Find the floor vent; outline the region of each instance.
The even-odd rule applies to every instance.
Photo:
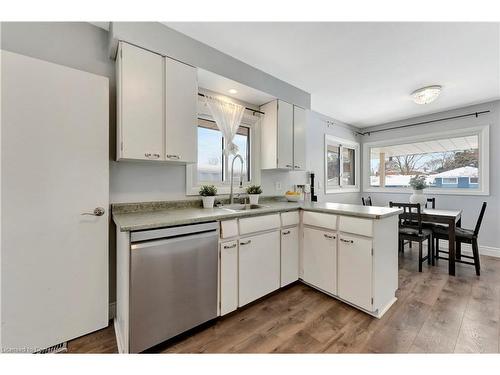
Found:
[[[57,344],[48,348],[41,350],[35,353],[36,354],[54,354],[67,352],[67,342],[62,342],[64,343]]]

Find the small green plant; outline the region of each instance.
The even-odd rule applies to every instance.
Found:
[[[411,187],[415,190],[422,190],[428,187],[428,186],[425,180],[425,176],[421,175],[417,175],[411,178],[409,183]]]
[[[205,185],[201,186],[199,193],[200,196],[216,196],[217,192],[217,188],[213,185]]]
[[[262,193],[262,189],[261,186],[255,185],[250,185],[252,186],[248,186],[246,190],[247,194],[260,194]]]

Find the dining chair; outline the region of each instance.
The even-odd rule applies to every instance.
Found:
[[[372,206],[372,201],[370,196],[369,196],[365,199],[364,197],[360,198],[362,199],[362,205],[365,206]]]
[[[422,227],[421,207],[419,203],[416,204],[406,203],[389,202],[389,207],[395,207],[402,208],[403,212],[399,217],[399,251],[404,252],[404,245],[405,241],[415,242],[419,242],[419,264],[418,268],[419,272],[422,272],[422,264],[426,259],[429,264],[434,264],[434,246],[432,230]],[[423,257],[423,242],[427,240],[428,242],[427,256]]]
[[[480,276],[480,261],[478,247],[478,236],[481,225],[487,205],[487,202],[483,202],[474,230],[457,227],[455,230],[456,242],[456,248],[459,249],[462,243],[472,244],[472,256],[461,254],[461,257],[474,260],[472,262],[463,260],[457,257],[454,261],[475,266],[476,275]],[[449,260],[449,251],[444,251],[439,249],[439,240],[449,240],[447,228],[439,227],[433,228],[433,236],[436,240],[434,257],[438,260],[439,259]],[[448,254],[448,258],[439,256],[440,253]]]
[[[425,208],[430,208],[435,209],[435,206],[436,198],[434,197],[430,198],[427,198],[427,201],[425,205]]]

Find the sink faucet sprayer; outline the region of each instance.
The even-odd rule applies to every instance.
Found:
[[[241,163],[240,180],[239,184],[240,188],[243,186],[243,173],[244,161],[241,155],[237,154],[238,155],[235,155],[232,161],[231,169],[230,184],[230,195],[229,200],[230,198],[230,204],[234,204],[233,187],[234,163],[236,159],[240,159]]]

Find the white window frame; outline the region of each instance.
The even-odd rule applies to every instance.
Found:
[[[379,187],[374,187],[370,186],[370,173],[371,169],[370,160],[370,149],[373,147],[379,147],[407,143],[427,141],[434,140],[438,138],[447,138],[452,137],[477,135],[479,143],[479,189],[449,188],[431,188],[425,189],[425,194],[440,195],[489,195],[489,125],[460,129],[443,132],[437,132],[419,136],[415,136],[393,139],[382,141],[367,142],[363,144],[363,192],[400,193],[411,193],[411,187],[401,188]]]
[[[349,193],[352,192],[360,192],[360,157],[361,159],[360,150],[360,144],[354,141],[333,136],[329,134],[325,134],[324,145],[324,184],[325,194]],[[340,182],[338,186],[334,187],[328,187],[328,145],[333,145],[339,147],[340,158],[339,162],[340,168]],[[344,146],[351,149],[354,149],[355,153],[354,167],[355,169],[354,173],[355,185],[343,185],[342,179],[343,169],[343,160],[342,147]]]
[[[245,180],[242,187],[239,186],[239,178],[240,168],[239,161],[235,161],[234,179],[235,177],[234,190],[234,194],[243,194],[249,185],[261,185],[260,154],[260,123],[259,118],[255,118],[255,123],[250,123],[245,117],[240,125],[250,128],[250,172],[251,180],[247,181]],[[197,163],[186,165],[186,195],[190,196],[199,195],[199,191],[202,184],[199,183],[197,179]],[[207,182],[204,184],[210,184],[217,187],[217,195],[225,195],[230,193],[230,183],[228,177],[228,181],[216,183],[212,182]],[[205,116],[199,118],[206,119]]]

